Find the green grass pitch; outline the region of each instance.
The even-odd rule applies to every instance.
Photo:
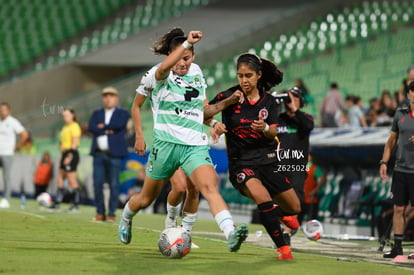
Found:
[[[120,243],[117,236],[118,223],[102,223],[90,222],[96,211],[93,207],[82,206],[80,213],[65,213],[66,206],[59,212],[50,212],[40,209],[35,201],[29,201],[25,209],[21,210],[18,206],[18,201],[14,199],[10,209],[0,209],[0,274],[181,274],[326,274],[411,274],[414,269],[412,264],[400,265],[389,265],[366,261],[338,261],[336,256],[326,256],[300,249],[293,248],[294,261],[279,261],[269,242],[268,247],[249,242],[243,245],[239,252],[231,253],[227,251],[226,243],[214,221],[206,220],[197,220],[191,239],[201,248],[193,250],[183,259],[168,259],[160,254],[157,244],[159,233],[163,228],[164,216],[160,215],[138,214],[133,221],[133,236],[131,244],[125,245]],[[265,230],[259,225],[249,225],[250,232],[254,234],[258,230]],[[375,247],[379,244],[372,241],[371,246]]]

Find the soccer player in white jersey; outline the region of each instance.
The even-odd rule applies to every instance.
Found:
[[[206,87],[201,70],[198,65],[192,63],[194,59],[193,44],[199,42],[203,35],[201,31],[190,31],[186,38],[181,28],[174,28],[163,36],[160,40],[155,42],[153,49],[154,53],[167,56],[162,62],[151,69],[144,75],[136,94],[131,111],[136,133],[135,150],[139,155],[145,156],[146,148],[142,129],[141,114],[141,108],[147,97],[150,98],[154,119],[153,143],[146,167],[146,175],[142,191],[132,196],[126,205],[121,216],[118,232],[119,240],[125,244],[130,243],[132,235],[131,231],[132,219],[139,210],[145,208],[157,197],[166,181],[180,166],[208,202],[213,216],[226,237],[229,251],[234,252],[238,251],[243,241],[247,238],[248,232],[247,226],[243,224],[235,227],[233,219],[225,202],[218,191],[218,180],[208,150],[208,139],[204,131],[204,106],[207,102],[205,94]]]

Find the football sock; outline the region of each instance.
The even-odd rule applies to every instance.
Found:
[[[258,208],[261,221],[266,230],[277,247],[281,247],[287,245],[284,238],[281,230],[280,223],[277,212],[277,209],[281,209],[272,201],[267,201],[269,202],[262,203],[258,205]]]
[[[218,213],[214,217],[221,230],[224,234],[226,238],[227,240],[229,236],[234,230],[234,222],[232,217],[229,211],[227,210],[223,210]]]
[[[394,246],[397,247],[401,247],[402,245],[403,235],[401,234],[394,234]]]
[[[79,205],[80,201],[80,190],[79,188],[75,188],[74,190],[73,188],[74,205],[77,206]]]
[[[166,204],[167,210],[167,217],[171,219],[171,220],[175,220],[179,214],[179,212],[181,208],[182,203],[181,202],[176,206],[174,206],[167,202],[167,206]]]
[[[192,213],[184,212],[183,214],[182,225],[183,229],[190,233],[191,233],[193,225],[194,225],[197,219],[197,213]]]
[[[127,221],[129,221],[134,217],[137,212],[132,211],[129,207],[127,202],[124,208],[121,215],[121,218]]]
[[[63,201],[64,193],[64,188],[58,188],[57,193],[56,199],[56,203],[61,203]]]

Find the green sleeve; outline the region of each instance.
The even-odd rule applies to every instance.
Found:
[[[317,166],[314,172],[314,176],[317,180],[318,179],[324,174],[324,172],[321,168]]]

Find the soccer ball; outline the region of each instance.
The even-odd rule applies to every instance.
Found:
[[[321,238],[321,237],[323,233],[323,228],[322,223],[315,219],[308,221],[302,229],[305,236],[310,240],[316,241]]]
[[[182,258],[188,254],[191,249],[191,238],[190,234],[181,228],[177,227],[171,227],[173,228],[168,228],[162,231],[159,238],[158,245],[160,252],[165,256],[169,258],[176,259]]]
[[[49,193],[45,192],[44,192],[40,194],[39,194],[37,198],[36,199],[39,205],[44,207],[48,208],[52,207],[53,203],[53,199],[51,197]]]

